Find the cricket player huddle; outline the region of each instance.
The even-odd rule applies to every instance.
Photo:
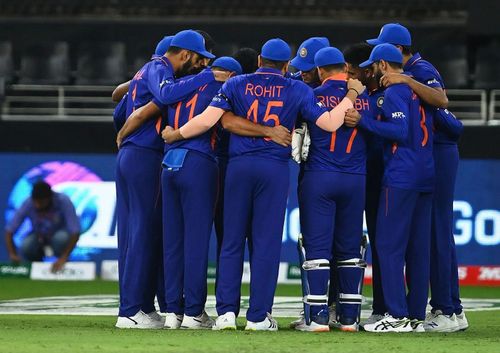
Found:
[[[441,76],[433,66],[412,50],[410,32],[400,24],[384,24],[377,38],[349,46],[344,52],[331,46],[326,37],[311,37],[302,43],[293,59],[289,45],[281,39],[269,39],[258,53],[246,47],[231,57],[215,57],[212,52],[213,40],[203,31],[185,30],[161,40],[153,56],[130,81],[117,87],[112,98],[120,101],[114,115],[119,149],[116,175],[118,227],[120,306],[116,328],[235,330],[240,304],[245,244],[248,248],[251,277],[246,330],[278,331],[278,323],[271,315],[279,268],[284,219],[289,189],[289,158],[300,164],[298,188],[301,234],[298,244],[302,275],[303,313],[290,326],[300,331],[321,332],[332,330],[379,332],[455,332],[469,327],[459,297],[457,262],[452,229],[452,200],[459,157],[457,143],[463,126],[447,108],[448,101]],[[218,316],[214,321],[205,311],[209,241],[214,224],[217,238],[216,306]],[[362,233],[365,212],[373,263],[373,312],[365,322],[360,321],[367,240]],[[426,313],[430,287],[432,311]]]

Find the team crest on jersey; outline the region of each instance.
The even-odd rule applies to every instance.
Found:
[[[308,52],[306,48],[304,47],[303,46],[300,50],[299,54],[302,58],[306,57]]]
[[[378,98],[376,103],[379,108],[383,105],[384,101],[384,97],[382,96]]]

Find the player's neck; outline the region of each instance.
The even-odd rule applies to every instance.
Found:
[[[402,63],[404,67],[409,60],[410,60],[413,55],[411,52],[410,54],[404,55],[403,56],[403,61]]]
[[[172,70],[173,70],[175,74],[182,66],[182,65],[178,59],[178,56],[175,54],[171,54],[167,53],[163,56],[169,61],[172,66]]]

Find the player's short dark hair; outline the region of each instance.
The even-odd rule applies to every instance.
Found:
[[[274,69],[281,70],[285,67],[288,62],[289,61],[277,61],[263,58],[262,56],[261,58],[261,62],[263,67],[273,68]]]
[[[205,41],[205,48],[208,52],[212,52],[216,44],[212,36],[205,31],[201,30],[194,30],[197,32],[202,35]]]
[[[405,55],[410,55],[412,54],[412,50],[411,46],[402,46],[402,54]]]
[[[247,74],[255,72],[258,68],[258,53],[255,49],[251,48],[241,48],[233,54],[233,58],[239,62],[242,68],[242,73]]]
[[[184,49],[179,47],[174,46],[170,46],[167,51],[168,54],[177,54],[179,53]]]
[[[358,68],[360,64],[368,59],[370,55],[372,50],[372,46],[365,42],[361,42],[359,43],[353,44],[349,46],[344,50],[343,54],[346,62]]]
[[[403,64],[401,63],[387,61],[388,65],[392,67],[394,69],[401,69],[403,68]]]
[[[37,181],[33,186],[32,192],[31,194],[31,198],[35,200],[39,200],[46,199],[52,197],[53,193],[50,185],[44,181]]]
[[[326,71],[330,72],[333,71],[341,71],[344,69],[345,65],[346,64],[341,63],[339,64],[334,64],[322,66],[320,67]]]

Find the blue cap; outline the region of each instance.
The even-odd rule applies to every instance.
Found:
[[[345,64],[345,60],[342,52],[338,49],[334,47],[327,47],[319,50],[314,57],[315,66],[320,67],[328,65],[341,64]]]
[[[193,30],[184,30],[179,32],[174,36],[170,45],[195,52],[202,56],[211,59],[216,57],[205,49],[205,41],[202,35],[197,32]]]
[[[155,51],[155,55],[159,55],[163,56],[167,51],[171,44],[172,40],[175,37],[173,36],[166,36],[160,41],[159,41],[156,47]]]
[[[300,71],[309,71],[315,67],[315,54],[321,49],[329,46],[329,40],[325,37],[312,37],[303,42],[299,47],[297,51],[297,55],[293,58],[290,64]]]
[[[213,67],[218,67],[234,72],[238,75],[242,74],[242,68],[238,61],[231,57],[225,56],[217,58],[211,65]]]
[[[362,68],[369,66],[373,63],[378,61],[383,60],[391,62],[400,63],[402,64],[403,58],[401,51],[393,45],[388,43],[383,43],[385,44],[380,44],[374,47],[372,51],[368,60],[363,62],[358,66]]]
[[[291,54],[291,50],[288,44],[284,40],[277,38],[273,39],[269,39],[262,47],[261,52],[261,57],[269,60],[280,61],[286,61],[290,60]]]
[[[366,40],[367,43],[371,45],[377,45],[385,43],[389,43],[394,45],[411,46],[411,37],[410,33],[407,28],[397,23],[390,23],[383,26],[379,34],[378,38]]]

